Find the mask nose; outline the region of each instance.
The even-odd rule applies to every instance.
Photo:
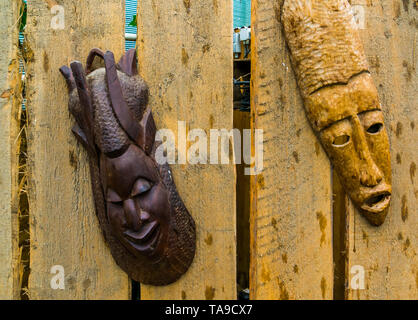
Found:
[[[144,223],[148,222],[150,218],[150,214],[148,212],[141,210],[140,217],[141,222]]]
[[[139,207],[137,208],[133,199],[128,199],[123,202],[123,207],[125,214],[126,220],[129,227],[131,229],[135,231],[139,231],[141,226],[141,225],[148,222],[150,218],[150,214],[147,212],[140,209]]]
[[[126,220],[129,227],[131,229],[135,231],[139,231],[141,224],[140,218],[140,214],[138,214],[137,209],[135,205],[135,203],[133,199],[128,199],[123,202],[123,207],[125,214]]]
[[[383,175],[381,171],[377,166],[374,161],[371,155],[366,139],[363,128],[358,117],[354,117],[355,144],[360,160],[359,176],[361,185],[368,187],[373,187],[379,184],[383,179]]]
[[[369,162],[368,164],[363,166],[360,172],[360,181],[363,186],[369,187],[373,187],[377,185],[382,181],[383,177],[382,173],[373,161],[372,159],[370,164]]]

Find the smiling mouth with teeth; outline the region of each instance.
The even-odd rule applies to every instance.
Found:
[[[364,201],[364,203],[361,208],[362,209],[369,212],[374,213],[380,213],[386,209],[389,205],[391,198],[391,194],[388,192],[384,192],[386,193],[382,193],[375,195],[373,195],[368,198]]]

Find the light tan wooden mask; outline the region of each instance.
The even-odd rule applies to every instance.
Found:
[[[389,143],[377,91],[371,76],[349,3],[345,0],[286,0],[283,6],[282,19],[286,39],[290,49],[292,63],[304,101],[307,114],[313,128],[317,133],[347,193],[363,215],[374,225],[381,225],[386,217],[391,198],[391,168]]]

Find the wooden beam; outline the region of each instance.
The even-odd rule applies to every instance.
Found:
[[[18,134],[19,124],[19,113],[21,90],[19,75],[18,46],[19,19],[20,7],[18,1],[0,1],[0,29],[2,30],[0,38],[0,87],[0,148],[1,152],[0,163],[0,284],[0,299],[19,299],[19,293],[17,265],[18,236],[17,201],[18,190],[17,185]]]
[[[87,156],[82,146],[77,143],[71,131],[74,120],[67,110],[68,96],[65,81],[57,69],[73,60],[85,61],[90,49],[96,47],[113,51],[117,58],[124,52],[124,2],[119,0],[98,1],[92,0],[82,1],[63,0],[58,3],[54,1],[31,0],[28,4],[28,14],[27,37],[32,56],[28,64],[27,104],[29,115],[29,134],[28,138],[30,179],[29,184],[30,216],[30,267],[29,290],[30,299],[128,299],[130,295],[130,283],[128,277],[115,263],[101,233],[95,213],[91,189]],[[65,273],[65,289],[52,289],[50,284],[52,279],[51,268],[56,265],[63,265]]]
[[[417,34],[414,22],[418,17],[418,12],[412,1],[395,2],[388,0],[376,2],[354,0],[350,2],[360,11],[365,13],[364,29],[360,30],[374,80],[377,87],[385,115],[385,119],[391,144],[393,187],[391,208],[385,222],[380,228],[372,227],[360,215],[349,201],[347,206],[348,220],[348,230],[347,285],[346,298],[351,299],[416,299],[418,295],[418,265],[417,250],[418,208],[417,204],[418,186],[416,167],[418,156],[418,134],[416,126],[418,117],[417,72]],[[358,290],[350,284],[354,276],[358,274],[354,266],[363,266],[365,273],[365,290]]]
[[[287,51],[280,20],[281,1],[252,0],[252,123],[253,129],[264,129],[264,172],[252,178],[251,189],[251,248],[250,299],[333,299],[333,264],[331,202],[332,197],[330,164],[307,120]]]
[[[230,130],[233,125],[233,91],[232,87],[233,69],[232,42],[232,1],[189,1],[179,0],[165,1],[143,0],[138,2],[138,49],[140,72],[149,85],[151,94],[151,105],[158,128],[169,128],[177,135],[178,121],[186,121],[187,130],[198,128],[204,129],[209,138],[209,130],[224,128]],[[141,299],[236,299],[235,186],[235,174],[234,165],[185,164],[172,166],[174,179],[180,194],[196,223],[197,233],[197,247],[195,259],[190,269],[178,282],[166,287],[141,286]]]

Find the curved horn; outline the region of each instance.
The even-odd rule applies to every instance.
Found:
[[[130,49],[122,56],[118,63],[118,65],[119,69],[128,75],[131,76],[137,75],[138,71],[137,68],[136,49]]]
[[[150,155],[155,141],[156,131],[157,131],[156,127],[151,110],[150,108],[147,108],[140,123],[141,131],[139,146],[149,155]]]
[[[82,113],[80,117],[81,122],[80,126],[84,131],[89,145],[93,148],[94,144],[93,133],[92,127],[93,121],[92,114],[93,116],[93,108],[90,94],[87,85],[85,73],[82,64],[78,61],[73,61],[70,65],[75,82],[79,97],[79,100],[82,106]]]
[[[68,90],[69,90],[70,93],[76,86],[75,83],[74,78],[70,69],[68,66],[65,65],[59,68],[60,73],[64,76],[64,77],[66,81]]]
[[[122,127],[133,141],[140,145],[141,127],[135,119],[132,113],[124,99],[122,92],[122,88],[117,75],[117,70],[115,62],[113,52],[107,51],[104,56],[107,83],[111,102],[114,111]]]
[[[97,57],[97,56],[103,59],[104,59],[104,53],[101,49],[97,48],[93,48],[90,52],[87,58],[86,63],[86,73],[88,74],[93,71],[91,68],[95,57]]]

